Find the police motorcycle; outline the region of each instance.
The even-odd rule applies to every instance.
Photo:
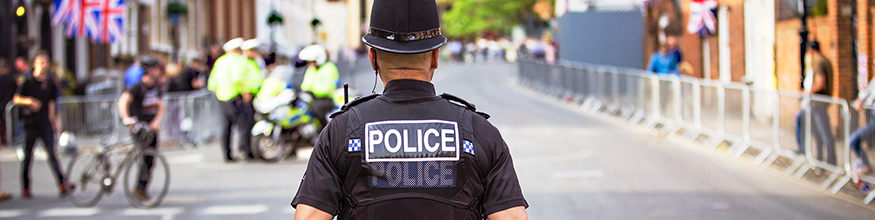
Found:
[[[302,146],[310,145],[314,143],[321,125],[310,110],[314,97],[308,93],[294,90],[291,85],[278,77],[268,77],[264,82],[260,90],[253,101],[253,106],[256,111],[256,122],[251,132],[253,136],[253,152],[262,159],[269,162],[276,162],[290,156],[295,158],[297,149]]]

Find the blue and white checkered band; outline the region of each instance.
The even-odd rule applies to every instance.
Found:
[[[348,152],[354,152],[361,151],[361,139],[350,139],[348,145]]]
[[[438,120],[396,120],[394,121],[384,121],[372,122],[365,124],[364,150],[367,162],[408,162],[431,161],[459,161],[461,147],[457,122]]]
[[[474,155],[474,146],[472,142],[465,140],[463,140],[463,152],[468,153],[472,155]]]

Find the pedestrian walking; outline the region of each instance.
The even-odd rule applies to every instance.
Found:
[[[294,219],[331,219],[336,215],[337,219],[485,219],[525,219],[527,203],[523,196],[508,148],[495,127],[488,122],[486,113],[476,113],[474,106],[463,100],[451,95],[436,96],[434,85],[430,83],[439,62],[439,49],[447,40],[441,33],[436,1],[414,0],[382,0],[374,2],[368,34],[362,38],[364,43],[370,46],[369,57],[372,67],[382,80],[385,87],[382,95],[372,95],[355,100],[345,105],[334,117],[319,137],[296,195],[291,204],[296,210]]]
[[[142,79],[124,92],[123,92],[118,101],[118,111],[123,123],[131,129],[131,136],[134,137],[138,147],[143,147],[157,150],[158,136],[158,132],[161,126],[161,121],[164,114],[164,106],[162,100],[163,92],[159,83],[164,74],[164,68],[156,59],[148,59],[140,62],[140,64],[144,71]],[[151,156],[144,156],[143,161],[139,168],[139,173],[137,181],[137,185],[132,194],[137,200],[146,201],[151,200],[146,189],[150,179],[154,158]],[[138,130],[134,130],[136,123],[147,123],[150,127],[152,131]]]
[[[222,143],[226,162],[234,162],[230,146],[231,136],[233,126],[237,126],[239,137],[239,141],[240,150],[244,152],[248,159],[254,159],[250,146],[251,136],[249,132],[254,124],[254,110],[251,104],[254,91],[258,91],[247,84],[247,80],[246,69],[248,65],[248,59],[242,53],[240,47],[243,42],[242,38],[236,38],[227,42],[222,48],[228,53],[218,58],[208,80],[208,89],[216,94],[225,117],[226,124],[223,135]]]
[[[857,155],[858,159],[852,163],[851,171],[852,175],[857,176],[867,173],[871,170],[871,164],[867,155],[862,148],[862,142],[866,141],[871,144],[875,142],[871,142],[875,136],[875,120],[871,120],[875,115],[875,111],[870,111],[868,115],[870,119],[868,124],[863,128],[856,131],[851,135],[850,146],[852,151]],[[865,111],[865,108],[871,108],[875,107],[875,85],[871,84],[875,82],[875,78],[873,78],[868,85],[867,88],[861,91],[858,97],[853,103],[853,107],[859,112]]]
[[[67,195],[68,189],[54,150],[55,145],[54,134],[60,132],[61,127],[56,112],[56,102],[59,92],[54,80],[51,77],[48,67],[48,59],[46,54],[38,54],[34,60],[34,68],[32,73],[27,77],[19,88],[14,98],[14,103],[17,105],[27,106],[23,115],[25,134],[25,140],[24,159],[22,163],[21,179],[22,183],[22,198],[31,198],[30,183],[30,165],[33,159],[33,153],[35,142],[38,138],[42,140],[52,169],[54,173],[59,186],[59,193],[62,198]]]
[[[828,112],[829,105],[822,103],[814,103],[809,100],[807,102],[808,108],[803,108],[797,116],[797,128],[796,137],[799,148],[798,153],[805,154],[804,145],[804,138],[805,138],[803,126],[808,118],[806,118],[806,110],[810,110],[815,141],[814,145],[817,155],[817,159],[835,165],[836,159],[835,138],[834,138]],[[819,42],[815,41],[810,45],[809,55],[806,58],[807,71],[803,84],[804,94],[817,94],[827,96],[832,96],[832,83],[833,69],[830,61],[821,54]]]

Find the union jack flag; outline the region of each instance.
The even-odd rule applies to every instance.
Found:
[[[716,33],[716,10],[717,2],[714,0],[693,0],[690,4],[690,13],[688,27],[687,26],[688,32],[702,36],[708,36]]]
[[[125,6],[125,0],[55,0],[55,11],[52,18],[52,25],[56,26],[66,24],[66,36],[69,38],[80,36],[81,37],[90,37],[93,41],[113,43],[123,40],[123,29]]]
[[[100,25],[99,29],[101,34],[98,38],[98,42],[118,42],[123,40],[123,29],[125,9],[125,0],[102,0],[99,10],[100,20]]]

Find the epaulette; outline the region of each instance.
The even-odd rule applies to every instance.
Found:
[[[334,117],[347,111],[352,107],[356,105],[360,104],[378,97],[380,95],[378,94],[373,94],[366,96],[362,97],[358,97],[351,101],[345,104],[336,112],[332,113],[329,117],[330,118],[334,118]]]
[[[454,103],[461,106],[482,116],[486,119],[489,119],[491,116],[486,113],[476,111],[476,106],[473,104],[456,96],[450,94],[444,93],[440,95],[441,97],[448,100],[452,103]]]

